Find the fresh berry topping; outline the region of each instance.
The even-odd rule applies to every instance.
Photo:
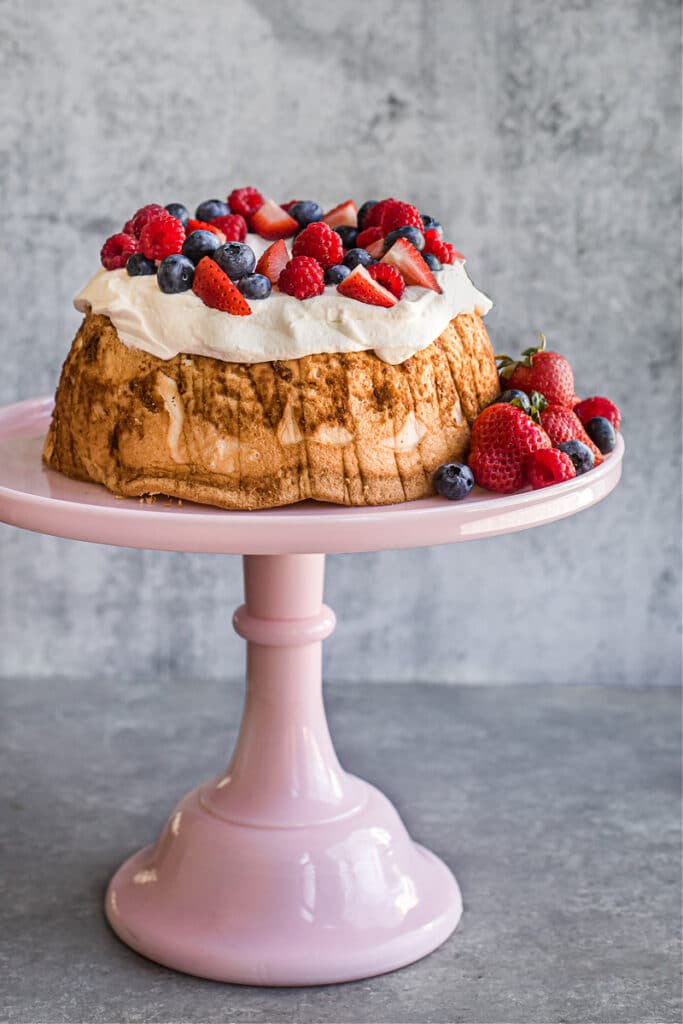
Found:
[[[362,204],[358,211],[357,218],[358,229],[361,231],[370,225],[366,225],[366,219],[371,209],[378,205],[377,201],[373,200],[369,200]]]
[[[356,243],[358,247],[365,248],[371,243],[383,238],[382,229],[378,226],[374,227],[366,228],[358,233]]]
[[[277,284],[281,272],[289,261],[289,255],[284,241],[281,239],[273,243],[263,252],[256,265],[256,272],[265,276],[270,280],[272,284]]]
[[[211,221],[217,217],[230,214],[231,210],[228,204],[218,199],[209,199],[199,204],[195,212],[195,219],[202,221]]]
[[[318,203],[311,201],[299,201],[289,208],[288,214],[296,220],[300,228],[304,228],[323,219],[323,211],[321,207]]]
[[[176,217],[176,219],[180,220],[184,228],[187,228],[189,217],[189,213],[187,209],[183,204],[177,203],[168,203],[165,208],[170,215]]]
[[[523,411],[510,404],[498,403],[489,406],[482,411],[473,423],[471,434],[471,449],[468,463],[478,484],[486,489],[501,493],[510,493],[522,487],[525,481],[525,463],[528,455],[536,450],[551,447],[551,442],[544,430]]]
[[[170,294],[184,292],[192,287],[195,270],[195,264],[185,256],[180,254],[175,254],[166,257],[160,262],[157,272],[157,279],[159,287],[162,292]]]
[[[490,404],[496,404],[500,403],[507,404],[512,404],[521,409],[529,415],[531,412],[531,402],[526,393],[518,389],[509,389],[502,392],[498,397],[493,400]]]
[[[520,389],[530,395],[534,390],[542,393],[549,404],[565,406],[571,410],[574,397],[574,376],[570,365],[566,359],[558,353],[545,350],[546,341],[545,336],[541,334],[541,345],[528,348],[522,352],[523,360],[518,362],[504,356],[497,356],[500,374],[505,386]]]
[[[349,250],[344,254],[343,261],[344,265],[352,269],[359,265],[368,266],[373,262],[373,257],[364,249],[356,247]]]
[[[298,299],[303,300],[322,294],[324,287],[324,271],[320,265],[315,259],[305,256],[295,256],[285,267],[279,276],[278,286],[281,291]]]
[[[585,424],[594,417],[599,416],[604,417],[609,420],[616,431],[620,429],[621,417],[620,412],[617,406],[607,398],[600,396],[594,396],[583,400],[573,405],[574,411],[583,424]]]
[[[196,265],[203,256],[209,256],[216,250],[221,243],[216,234],[206,229],[200,229],[188,234],[182,246],[182,254],[188,258]]]
[[[235,281],[254,271],[256,263],[255,255],[250,246],[239,242],[229,242],[216,247],[211,256],[231,280]]]
[[[178,219],[164,211],[157,216],[149,220],[142,229],[139,240],[140,248],[144,255],[150,259],[161,260],[170,255],[180,253],[185,237],[185,230],[182,224]]]
[[[572,440],[580,441],[590,449],[595,457],[595,464],[599,465],[602,461],[602,455],[587,434],[579,419],[573,411],[563,406],[550,404],[540,414],[540,420],[543,427],[550,438],[554,446],[558,446],[564,442]]]
[[[137,252],[129,256],[126,265],[126,269],[129,276],[147,276],[156,274],[157,270],[156,263],[152,260],[147,259],[142,253]]]
[[[358,223],[357,216],[357,209],[355,204],[351,199],[333,208],[333,209],[324,215],[323,219],[330,227],[335,228],[343,226],[348,226],[356,228]]]
[[[587,445],[580,441],[572,439],[568,441],[560,443],[557,447],[559,451],[566,454],[572,462],[576,472],[576,475],[580,475],[592,469],[595,463],[595,457],[593,452]]]
[[[412,226],[422,232],[423,224],[420,214],[416,207],[399,201],[394,200],[387,202],[382,211],[380,225],[385,236],[392,231],[405,226]]]
[[[442,264],[453,265],[456,259],[456,251],[451,244],[443,241],[437,236],[437,239],[432,238],[429,242],[425,242],[425,247],[428,252],[438,258]]]
[[[209,257],[202,257],[195,271],[192,287],[193,292],[209,307],[236,315],[251,315],[251,310],[246,300],[226,274],[221,269],[215,261]]]
[[[525,465],[526,479],[533,489],[539,489],[574,478],[576,474],[575,467],[569,455],[558,449],[539,449],[528,456]]]
[[[381,262],[390,264],[398,269],[407,285],[417,285],[440,293],[441,289],[432,272],[417,249],[406,238],[399,238],[383,257]]]
[[[431,251],[431,246],[434,244],[438,244],[441,240],[441,232],[440,232],[434,228],[430,228],[424,230],[425,246],[425,251]]]
[[[427,265],[434,274],[442,270],[442,264],[433,253],[428,253],[423,251],[421,255]]]
[[[406,238],[416,249],[420,250],[424,249],[425,243],[424,237],[421,231],[413,226],[406,226],[389,231],[384,240],[384,248],[387,252],[398,238]]]
[[[585,430],[589,437],[603,455],[612,451],[616,445],[617,435],[612,423],[605,416],[595,416],[588,421],[585,425]]]
[[[384,254],[384,239],[380,238],[371,243],[366,246],[366,251],[369,253],[373,260],[380,260]]]
[[[192,218],[190,218],[186,230],[186,235],[199,230],[207,231],[212,233],[218,238],[221,243],[226,241],[225,237],[219,227],[209,222],[200,221]]]
[[[296,238],[293,244],[292,251],[293,256],[308,256],[314,258],[324,269],[341,262],[344,255],[344,248],[340,235],[326,224],[321,222],[316,222],[308,225]]]
[[[371,227],[376,227],[381,226],[382,217],[384,210],[388,204],[397,202],[392,198],[388,198],[377,202],[375,202],[365,214],[361,221],[359,212],[359,226],[364,229]]]
[[[387,264],[381,263],[375,263],[367,268],[370,276],[388,290],[400,301],[405,290],[405,283],[402,276],[396,268]]]
[[[142,230],[149,220],[161,214],[166,212],[163,207],[158,204],[148,204],[137,210],[131,219],[124,228],[124,232],[130,234],[139,239]]]
[[[248,299],[258,300],[267,298],[271,293],[272,289],[272,285],[268,277],[259,273],[253,273],[240,278],[238,282],[238,287],[241,293]]]
[[[440,237],[443,231],[441,224],[434,218],[425,214],[421,214],[423,227],[423,234],[430,230],[435,230]]]
[[[260,207],[248,220],[252,231],[269,240],[290,237],[296,233],[299,227],[298,222],[271,199],[263,203]]]
[[[258,190],[252,187],[244,187],[232,191],[227,200],[231,211],[244,217],[249,224],[250,218],[259,210],[264,203],[264,198]]]
[[[371,277],[367,269],[362,264],[358,264],[344,281],[337,285],[337,291],[344,296],[364,303],[388,308],[397,304],[398,300],[395,295],[385,288]]]
[[[474,476],[471,469],[466,464],[452,462],[443,464],[435,471],[432,480],[436,492],[449,500],[461,500],[468,496],[474,485]]]
[[[335,232],[340,236],[344,249],[356,248],[358,232],[356,228],[348,225],[343,225],[334,228]]]
[[[284,203],[280,204],[285,211],[289,212],[292,207],[302,201],[298,199],[294,199]]]
[[[324,277],[326,285],[334,285],[338,284],[350,275],[351,271],[350,268],[342,264],[337,264],[326,269]]]
[[[103,245],[100,254],[102,265],[108,270],[113,270],[125,267],[130,256],[139,250],[139,242],[134,236],[124,233],[118,233],[109,237]]]
[[[211,224],[222,232],[226,241],[244,241],[247,234],[247,223],[243,216],[236,214],[228,214],[213,218]]]

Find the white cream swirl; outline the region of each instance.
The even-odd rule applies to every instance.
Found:
[[[437,276],[443,294],[413,286],[407,288],[401,301],[390,309],[371,305],[341,296],[332,285],[320,296],[302,301],[274,290],[268,299],[251,301],[252,316],[234,316],[208,307],[191,291],[169,295],[160,291],[155,276],[130,277],[124,269],[112,271],[100,270],[74,300],[76,310],[109,316],[123,343],[166,360],[180,353],[208,356],[231,362],[249,363],[300,358],[305,355],[373,350],[385,362],[397,365],[435,341],[456,314],[477,312],[482,316],[490,310],[492,301],[473,285],[461,263],[445,266]],[[258,255],[268,243],[251,234],[246,240]]]

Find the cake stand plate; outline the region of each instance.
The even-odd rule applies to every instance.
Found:
[[[253,513],[228,511],[160,499],[150,505],[134,499],[117,499],[100,486],[69,480],[43,466],[40,455],[52,407],[51,399],[37,399],[0,409],[0,522],[57,536],[137,548],[243,554],[246,603],[232,617],[236,631],[247,641],[246,701],[236,746],[228,769],[195,789],[175,807],[158,841],[130,857],[112,878],[104,907],[113,930],[133,949],[169,967],[216,980],[262,985],[310,985],[364,978],[401,967],[431,952],[449,936],[463,913],[457,881],[443,862],[411,839],[393,805],[374,787],[343,770],[335,754],[324,713],[321,676],[322,641],[334,630],[334,613],[322,603],[325,553],[369,551],[459,542],[520,530],[571,515],[603,499],[619,482],[624,447],[622,440],[601,467],[571,481],[542,490],[497,498],[476,490],[461,504],[434,498],[383,508],[343,508],[312,503]]]

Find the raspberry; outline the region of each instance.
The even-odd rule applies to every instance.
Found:
[[[149,220],[142,229],[140,237],[140,249],[147,258],[155,260],[161,260],[170,255],[180,253],[186,236],[182,223],[176,218],[165,212]]]
[[[366,228],[357,235],[356,242],[356,247],[361,248],[367,248],[368,245],[383,238],[383,233],[381,228],[378,226],[376,227]]]
[[[113,270],[125,267],[129,256],[139,251],[139,244],[136,238],[127,233],[122,232],[111,236],[107,239],[102,247],[100,254],[102,265],[108,270]]]
[[[371,264],[367,269],[372,278],[392,293],[397,299],[401,299],[405,289],[405,282],[399,271],[395,267],[388,264],[380,263]]]
[[[261,193],[256,189],[252,187],[246,187],[233,190],[228,197],[228,204],[233,213],[242,215],[248,223],[251,215],[258,211],[265,201]]]
[[[455,261],[455,248],[449,243],[445,242],[440,239],[435,231],[430,231],[426,234],[437,236],[425,241],[425,247],[424,251],[433,255],[443,264],[447,264],[452,265]]]
[[[416,207],[393,199],[385,205],[381,215],[381,220],[379,224],[385,236],[394,230],[407,226],[416,227],[421,233],[423,229],[422,217]]]
[[[168,211],[158,204],[149,204],[137,210],[131,219],[126,224],[123,229],[124,233],[128,233],[139,239],[142,230],[150,219]]]
[[[278,281],[278,286],[282,292],[302,300],[322,294],[324,289],[324,271],[316,260],[307,256],[296,256],[283,268]]]
[[[220,230],[225,237],[225,241],[237,241],[242,242],[246,238],[247,232],[247,223],[243,216],[239,214],[230,214],[217,216],[211,220],[210,225]]]
[[[292,253],[294,257],[304,256],[311,257],[317,261],[323,269],[341,263],[344,256],[343,242],[338,234],[323,222],[315,222],[308,225],[296,238],[293,244]]]
[[[557,449],[539,449],[528,456],[525,465],[526,478],[533,489],[538,489],[574,478],[577,474],[572,460],[566,453]]]
[[[195,231],[202,230],[208,231],[216,235],[222,243],[226,241],[225,235],[216,224],[202,221],[190,218],[186,228],[186,236],[188,236]]]
[[[381,220],[385,208],[388,204],[397,202],[392,197],[378,202],[368,210],[364,217],[362,225],[364,229],[381,226]]]
[[[603,417],[609,421],[617,432],[620,426],[621,418],[620,412],[617,406],[607,398],[600,396],[595,396],[577,402],[573,407],[573,410],[584,426],[592,419],[598,416]]]

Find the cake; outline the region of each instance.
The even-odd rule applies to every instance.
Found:
[[[440,225],[408,204],[391,199],[356,207],[350,200],[326,213],[312,201],[279,205],[250,189],[239,189],[227,198],[201,204],[194,219],[178,204],[144,206],[102,249],[103,266],[74,301],[84,317],[63,367],[43,456],[48,466],[72,477],[95,482],[122,496],[164,495],[231,509],[260,509],[312,500],[347,505],[383,505],[434,494],[433,474],[442,464],[467,458],[472,423],[500,392],[494,354],[482,319],[492,304],[469,279],[463,259],[442,237]]]

